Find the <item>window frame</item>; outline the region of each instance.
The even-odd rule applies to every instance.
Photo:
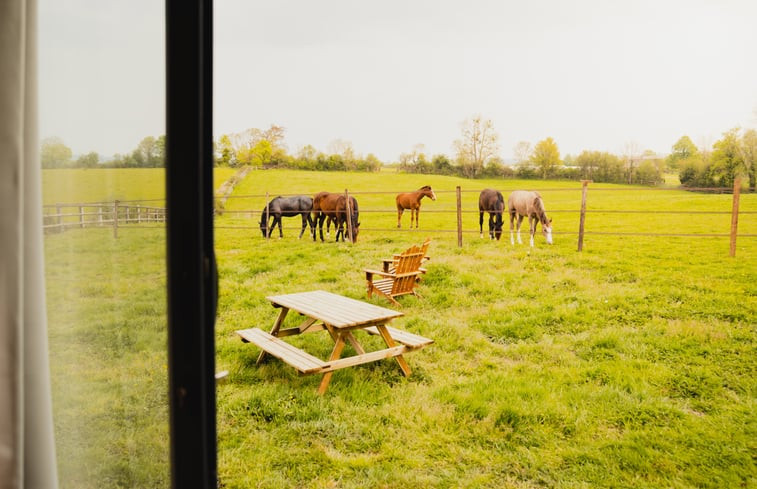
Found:
[[[214,326],[217,302],[217,273],[213,248],[213,174],[212,115],[213,7],[212,0],[166,0],[166,194],[167,220],[168,369],[171,479],[173,487],[217,488],[217,464]]]

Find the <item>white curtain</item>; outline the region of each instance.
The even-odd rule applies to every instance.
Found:
[[[57,488],[57,483],[50,389],[42,243],[41,188],[37,126],[37,17],[36,0],[0,0],[0,489],[43,488]]]

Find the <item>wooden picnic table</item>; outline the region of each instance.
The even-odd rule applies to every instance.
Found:
[[[300,374],[311,374],[322,373],[323,377],[317,391],[321,395],[327,390],[333,371],[339,369],[388,358],[395,358],[404,376],[409,376],[411,371],[402,354],[430,345],[433,340],[388,326],[389,322],[404,313],[324,291],[311,291],[266,297],[274,307],[281,309],[270,333],[254,328],[235,331],[244,341],[253,343],[262,350],[257,360],[257,364],[261,363],[267,354],[274,356],[297,369]],[[334,347],[328,359],[322,360],[282,340],[282,337],[326,330],[334,341]],[[357,330],[362,330],[370,334],[380,335],[386,345],[384,349],[367,352],[352,333]],[[298,327],[280,329],[290,310],[306,317]],[[356,355],[341,358],[342,351],[348,341],[356,351]]]

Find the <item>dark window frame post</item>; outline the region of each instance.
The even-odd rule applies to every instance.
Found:
[[[217,274],[213,249],[212,136],[212,47],[213,8],[212,0],[166,0],[166,185],[167,231],[168,339],[171,479],[173,488],[217,488],[215,364],[214,326],[217,298]]]

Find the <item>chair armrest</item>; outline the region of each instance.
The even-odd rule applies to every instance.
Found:
[[[375,270],[369,269],[364,269],[365,273],[366,273],[366,277],[369,277],[373,275],[381,275],[379,276],[391,278],[398,276],[397,275],[393,273]]]

